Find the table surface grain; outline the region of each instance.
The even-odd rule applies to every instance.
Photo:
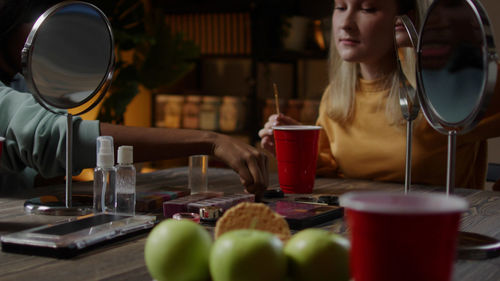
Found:
[[[152,280],[145,266],[143,252],[147,233],[126,240],[106,245],[67,260],[47,257],[33,256],[0,252],[0,280]],[[479,233],[500,239],[500,192],[484,191],[465,189],[456,189],[454,193],[467,199],[470,205],[469,209],[463,216],[461,222],[461,230]],[[34,189],[18,195],[0,195],[0,235],[2,235],[61,220],[66,217],[45,216],[24,214],[23,204],[26,199],[63,190],[64,186]],[[355,180],[324,178],[316,178],[314,194],[333,194],[338,195],[355,190],[382,190],[403,191],[403,184]],[[500,258],[479,261],[459,260],[455,262],[453,280],[457,281],[500,280]],[[174,168],[151,173],[138,175],[137,184],[138,190],[161,189],[167,187],[187,187],[187,168]],[[209,189],[231,193],[244,191],[237,174],[231,170],[211,168],[208,175]],[[319,226],[341,234],[345,236],[346,226],[342,218]],[[88,183],[74,183],[74,191],[92,191],[92,185]],[[434,192],[443,192],[444,188],[414,185],[415,190]],[[276,188],[278,184],[277,174],[270,174],[270,188]]]

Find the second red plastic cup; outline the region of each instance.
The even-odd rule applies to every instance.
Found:
[[[316,172],[316,165],[318,150],[318,140],[321,127],[317,126],[311,126],[301,125],[299,126],[279,126],[273,127],[276,147],[276,156],[278,164],[278,172],[280,187],[285,193],[312,193]]]
[[[345,213],[350,231],[351,248],[350,259],[351,276],[357,281],[447,281],[451,280],[452,269],[456,251],[459,222],[461,213],[467,210],[468,203],[461,197],[432,193],[411,193],[407,195],[399,193],[381,192],[353,192],[340,196],[340,204],[345,207]]]

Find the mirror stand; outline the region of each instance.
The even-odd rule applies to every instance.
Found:
[[[73,136],[72,119],[73,115],[69,113],[66,113],[67,118],[66,129],[67,127],[66,136],[66,181],[65,208],[71,208],[72,206],[72,165],[73,158],[72,156],[73,148],[72,146]]]
[[[473,232],[459,231],[457,253],[459,259],[478,260],[493,258],[500,256],[500,241],[492,237]],[[446,194],[447,195],[454,194],[455,179],[456,151],[456,144],[457,130],[451,130],[448,132],[447,163]]]
[[[72,179],[73,157],[72,158],[73,150],[72,142],[73,138],[73,132],[72,125],[73,115],[67,112],[66,116],[67,120],[66,127],[66,165],[65,194],[64,201],[58,201],[46,202],[41,198],[34,198],[27,200],[24,204],[25,212],[33,214],[65,216],[79,216],[89,214],[93,212],[91,203],[90,205],[87,199],[87,204],[73,207]],[[78,201],[84,201],[86,196],[83,196],[83,200]]]
[[[406,122],[406,151],[405,174],[405,180],[404,191],[406,195],[410,191],[411,187],[412,146],[413,128],[413,122],[419,114],[420,106],[416,93],[417,89],[416,80],[415,62],[416,58],[415,50],[418,40],[418,36],[414,25],[408,16],[403,15],[395,17],[394,28],[394,42],[396,51],[397,73],[399,81],[399,102],[402,114]]]
[[[498,65],[492,33],[486,12],[478,0],[457,0],[451,1],[435,0],[428,9],[419,37],[418,51],[419,57],[417,61],[419,92],[419,99],[425,116],[432,127],[448,137],[447,158],[446,195],[453,194],[456,178],[456,138],[458,134],[465,134],[474,128],[481,119],[494,92],[494,87],[497,82],[497,69]],[[458,239],[458,259],[486,259],[500,256],[500,241],[495,238],[471,232],[460,231]]]
[[[22,65],[27,84],[38,103],[47,110],[55,114],[65,115],[66,121],[66,185],[65,190],[58,193],[31,199],[24,203],[25,212],[38,214],[51,215],[78,216],[92,213],[93,197],[92,191],[76,195],[72,191],[73,151],[73,116],[83,114],[91,110],[103,99],[112,79],[114,66],[114,48],[112,31],[109,21],[102,11],[92,4],[79,1],[64,1],[53,6],[44,12],[35,22],[29,34],[22,51]],[[83,107],[79,113],[66,113],[70,109],[75,109],[79,107]],[[53,110],[55,108],[65,110],[65,112]]]
[[[447,167],[446,190],[446,195],[454,194],[455,177],[456,145],[456,141],[457,131],[455,130],[450,130],[448,133],[447,163]]]
[[[411,185],[411,172],[412,150],[413,120],[407,120],[406,128],[407,132],[406,141],[406,153],[405,174],[405,187],[404,191],[406,195],[409,191],[410,193]]]

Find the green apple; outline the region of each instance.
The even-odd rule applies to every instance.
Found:
[[[291,280],[298,281],[317,281],[321,280],[338,281],[347,281],[350,279],[349,272],[349,244],[348,240],[338,235],[322,229],[318,229],[310,228],[299,232],[292,237],[287,243],[284,250],[288,260],[288,266]]]
[[[218,238],[214,244],[211,251],[209,264],[211,276],[213,281],[281,281],[285,279],[287,262],[283,250],[283,245],[280,239],[271,233],[252,229],[241,229],[227,232]]]
[[[176,220],[170,219],[162,222],[153,228],[147,239],[144,252],[146,265],[152,277],[159,281],[205,281],[210,279],[208,262],[212,241],[210,234],[200,225],[188,220]]]

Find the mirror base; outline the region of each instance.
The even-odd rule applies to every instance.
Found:
[[[27,214],[51,215],[58,216],[79,216],[88,214],[93,213],[92,204],[92,197],[84,195],[74,195],[72,199],[73,203],[74,202],[72,207],[66,207],[64,200],[60,200],[54,196],[46,196],[38,197],[27,200],[24,204],[24,209]]]
[[[492,237],[470,232],[459,232],[458,243],[457,255],[458,259],[465,260],[483,260],[493,258],[500,256],[500,241]]]

